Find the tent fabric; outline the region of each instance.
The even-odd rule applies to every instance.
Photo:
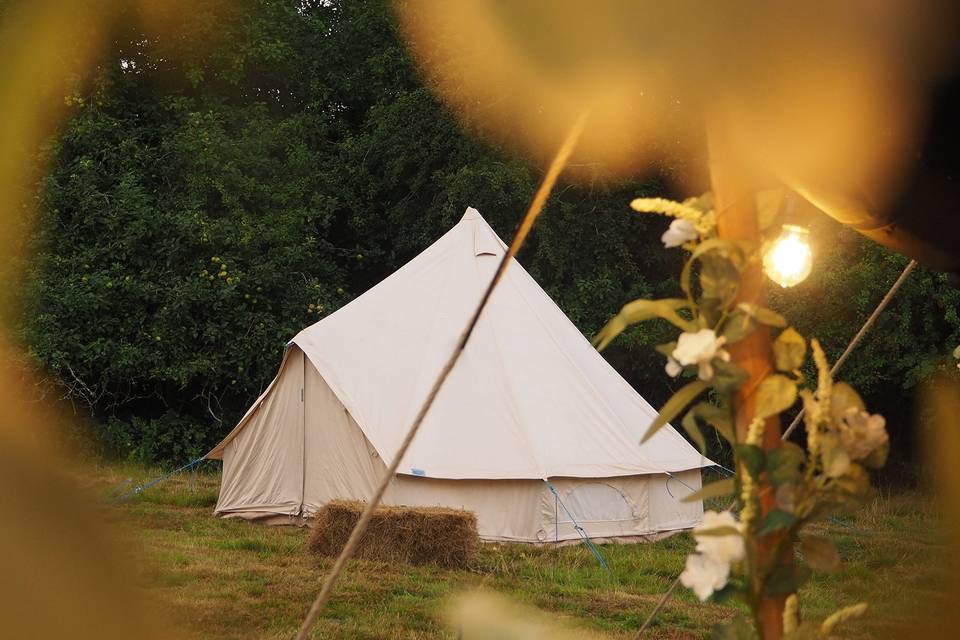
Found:
[[[559,501],[595,538],[641,539],[696,525],[702,517],[702,503],[681,503],[678,499],[700,485],[700,467],[712,465],[668,425],[642,446],[637,443],[658,413],[611,368],[529,275],[514,260],[488,303],[458,364],[451,373],[384,496],[384,504],[461,507],[477,512],[481,537],[488,540],[561,543],[580,537]],[[476,211],[469,208],[459,223],[407,265],[346,306],[298,334],[289,345],[276,378],[227,437],[206,456],[225,461],[217,516],[292,521],[310,516],[331,499],[369,499],[393,457],[407,429],[492,277],[506,247]],[[559,491],[559,500],[548,490],[546,479]]]
[[[587,477],[682,471],[711,464],[671,428],[664,428],[642,447],[636,445],[658,413],[620,377],[521,266],[514,259],[490,299],[461,358],[450,375],[399,468],[400,473],[448,479]],[[300,347],[354,418],[383,459],[389,462],[491,279],[506,246],[472,207],[448,233],[395,273],[340,310],[299,333],[292,342]]]

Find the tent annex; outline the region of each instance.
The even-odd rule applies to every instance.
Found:
[[[492,296],[464,353],[443,387],[383,499],[385,504],[463,508],[476,512],[481,537],[489,541],[562,542],[578,538],[574,520],[596,539],[646,538],[699,524],[703,505],[679,500],[700,486],[700,467],[712,465],[668,425],[642,446],[637,443],[658,413],[606,362],[533,279],[515,260]],[[460,222],[409,263],[343,308],[300,332],[289,344],[277,376],[234,429],[206,458],[223,459],[222,483],[216,515],[279,522],[303,521],[331,499],[367,499],[372,493],[505,252],[505,246],[476,210],[469,207]]]

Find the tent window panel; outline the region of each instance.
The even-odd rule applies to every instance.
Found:
[[[632,522],[641,518],[632,502],[624,492],[610,484],[599,482],[580,483],[562,494],[561,498],[566,509],[561,506],[557,512],[558,524],[572,524],[572,520],[565,510],[568,510],[578,524],[613,522]]]

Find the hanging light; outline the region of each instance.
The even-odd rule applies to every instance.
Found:
[[[763,259],[764,272],[775,282],[785,288],[795,286],[801,282],[810,274],[812,267],[812,253],[809,242],[809,231],[802,226],[791,224],[784,224],[782,233],[771,245],[767,250]]]

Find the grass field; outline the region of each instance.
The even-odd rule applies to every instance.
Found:
[[[130,540],[128,548],[142,582],[169,621],[191,638],[291,638],[308,607],[330,560],[313,557],[306,551],[306,530],[290,527],[270,527],[211,517],[220,477],[212,472],[178,476],[128,501],[103,508]],[[314,638],[453,638],[441,619],[447,601],[462,590],[484,587],[608,638],[629,638],[677,574],[693,544],[685,533],[653,544],[602,546],[602,551],[613,571],[607,575],[583,546],[554,549],[517,545],[485,545],[470,570],[455,571],[353,560],[317,627]],[[865,600],[872,605],[865,619],[848,628],[850,638],[890,637],[897,629],[906,629],[911,616],[920,615],[918,602],[930,607],[946,605],[941,587],[947,553],[932,506],[917,494],[880,496],[856,518],[824,526],[836,539],[846,567],[838,574],[815,576],[802,590],[804,616],[817,620],[839,607]],[[649,638],[706,638],[712,625],[733,615],[734,609],[723,605],[700,605],[689,591],[682,589],[659,616]],[[105,465],[83,479],[103,497],[118,491],[128,479],[136,483],[158,474],[142,468]]]

